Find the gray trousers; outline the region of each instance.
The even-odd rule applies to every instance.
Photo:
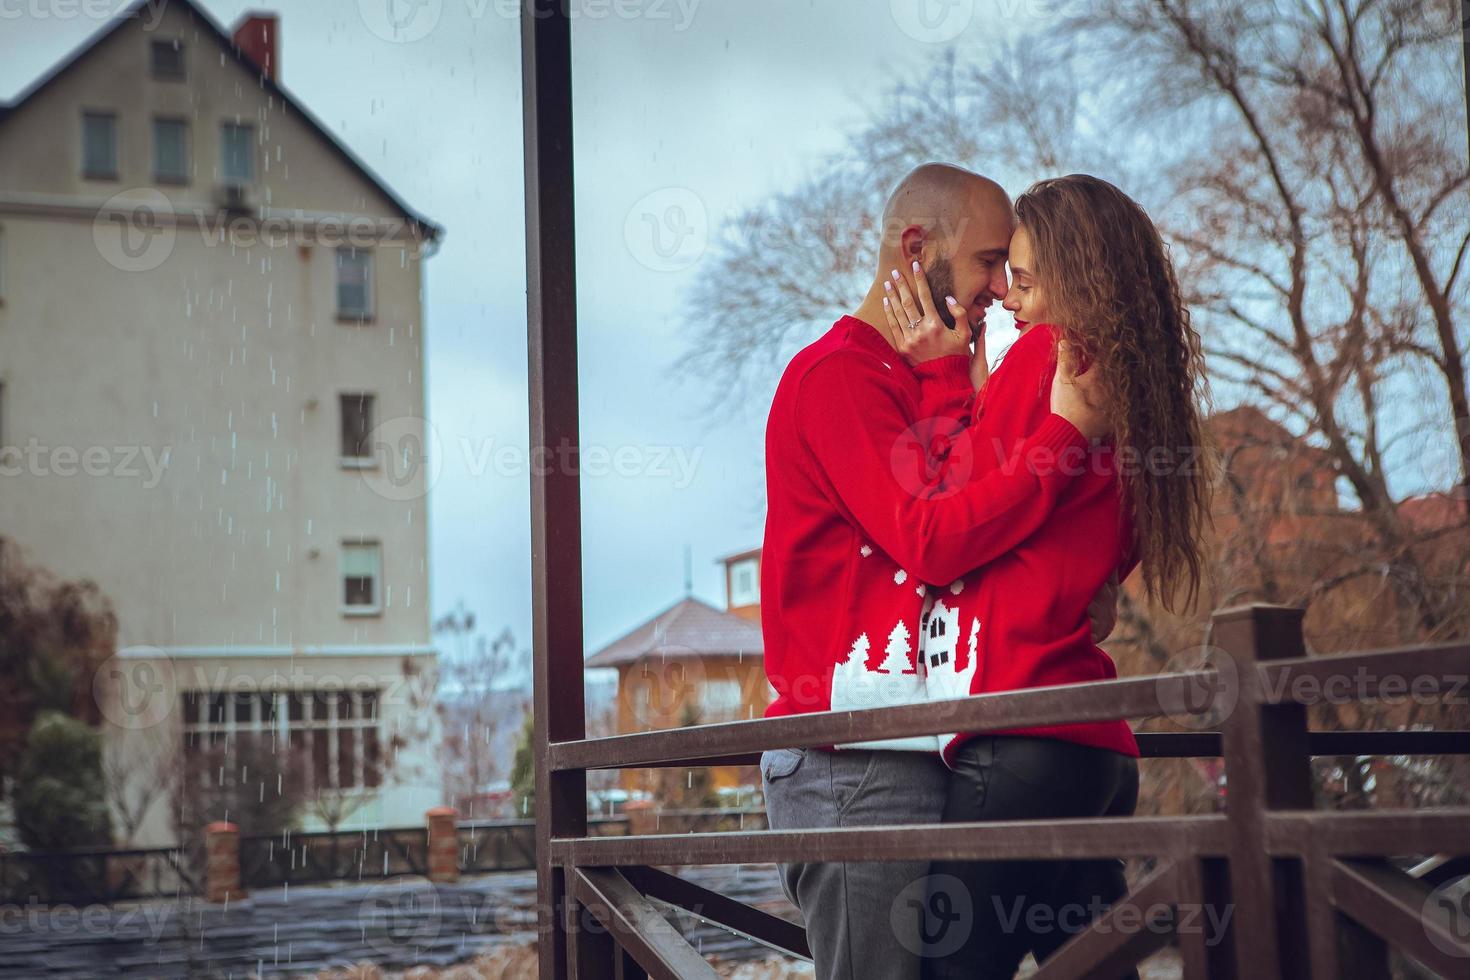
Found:
[[[919,980],[925,943],[923,922],[930,861],[781,864],[779,868],[783,891],[802,913],[815,963],[815,980]],[[778,830],[937,823],[941,822],[950,774],[936,753],[887,750],[778,749],[764,752],[760,762],[769,826]]]

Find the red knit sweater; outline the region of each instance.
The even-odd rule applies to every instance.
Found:
[[[1011,465],[990,466],[964,480],[943,480],[929,449],[944,421],[929,417],[936,406],[958,404],[969,384],[965,357],[942,358],[911,368],[870,324],[845,316],[824,336],[798,354],[787,367],[774,397],[766,432],[767,505],[761,588],[766,670],[777,695],[766,716],[921,702],[930,696],[917,657],[921,618],[929,601],[923,584],[948,585],[1022,545],[1048,522],[1059,502],[1072,496],[1077,477],[1055,463],[1060,454],[1087,453],[1087,442],[1069,422],[1049,413],[1044,392],[1038,417],[1033,403],[1018,407],[1027,424]],[[1055,568],[1036,569],[1029,587],[1010,573],[1016,618],[1053,616],[1050,597],[1062,585],[1069,595],[1094,576],[1073,576],[1067,548]],[[850,746],[936,750],[938,741],[932,737],[854,743]],[[1081,627],[1086,628],[1085,609],[1105,574],[1081,598]],[[1011,656],[1031,659],[1030,648],[1011,651]],[[1069,680],[1089,679],[1093,674],[1084,668]],[[934,395],[924,399],[920,379]]]
[[[1046,521],[1005,553],[933,595],[925,610],[922,642],[928,698],[939,699],[1116,678],[1116,668],[1110,657],[1092,642],[1088,606],[1112,574],[1124,579],[1136,564],[1130,553],[1131,530],[1119,497],[1112,448],[1105,445],[1060,454],[1057,465],[1073,475]],[[1013,344],[977,399],[967,381],[961,386],[954,376],[968,358],[956,355],[945,370],[925,374],[924,399],[930,410],[969,423],[955,438],[940,479],[952,487],[958,480],[981,481],[1013,464],[1015,450],[1050,419],[1050,389],[1055,369],[1055,327],[1037,324]],[[1053,737],[1138,756],[1138,746],[1126,721],[1118,720],[989,732]],[[958,746],[969,736],[962,734],[940,739],[945,761],[950,763]]]

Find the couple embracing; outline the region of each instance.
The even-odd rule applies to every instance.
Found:
[[[926,163],[903,179],[887,201],[874,281],[862,303],[790,362],[775,393],[766,433],[768,507],[761,584],[766,670],[776,694],[766,717],[907,703],[1114,678],[1116,666],[1096,644],[1112,629],[1117,584],[1139,566],[1147,591],[1166,600],[1198,591],[1206,500],[1200,474],[1138,463],[1200,446],[1202,357],[1162,239],[1143,209],[1110,183],[1082,174],[1041,181],[1013,202],[996,182],[957,167]],[[1012,978],[1028,951],[1040,962],[1127,891],[1120,860],[1057,862],[863,862],[781,865],[782,886],[805,920],[819,978]],[[1130,815],[1138,798],[1137,744],[1125,720],[979,732],[767,751],[760,761],[770,827],[792,829]],[[1018,334],[992,375],[985,355],[984,313],[997,300],[1014,314]],[[941,910],[948,929],[917,942],[897,929],[902,902]]]

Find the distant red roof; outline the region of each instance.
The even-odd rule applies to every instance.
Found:
[[[714,607],[696,598],[688,597],[598,651],[585,661],[585,667],[613,667],[633,662],[648,654],[660,654],[668,657],[691,656],[742,656],[759,657],[763,655],[762,631],[759,624]]]

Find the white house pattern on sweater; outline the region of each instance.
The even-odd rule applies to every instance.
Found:
[[[966,649],[960,649],[960,626],[958,609],[949,608],[941,598],[935,604],[924,625],[923,649],[926,667],[926,693],[928,701],[969,696],[977,667],[980,624],[978,618],[972,618]]]
[[[900,619],[890,630],[881,655],[875,652],[869,634],[865,631],[852,641],[846,659],[835,665],[831,678],[830,705],[832,711],[867,709],[968,696],[978,662],[979,619],[972,619],[967,647],[962,649],[959,610],[946,604],[938,590],[928,590],[920,583],[915,590],[924,597],[917,629],[917,650],[911,624]],[[936,752],[954,735],[948,734],[840,743],[837,748],[891,749]],[[904,588],[910,576],[900,568],[894,574],[894,584]],[[958,595],[964,586],[959,580],[948,587],[949,595]],[[859,551],[867,558],[872,549],[865,544]]]

